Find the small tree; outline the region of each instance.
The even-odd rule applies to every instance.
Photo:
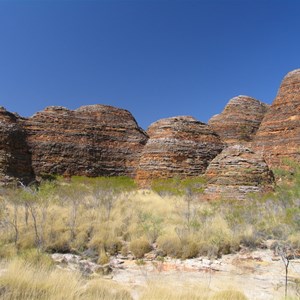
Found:
[[[64,182],[58,186],[58,195],[61,200],[63,205],[66,204],[70,204],[70,211],[69,220],[68,224],[70,232],[70,240],[71,242],[75,239],[76,235],[77,222],[78,216],[78,212],[81,202],[82,204],[84,199],[88,193],[88,188],[84,179],[80,177],[72,177],[71,182]]]
[[[0,224],[3,228],[8,227],[9,227],[13,228],[14,234],[14,243],[16,247],[19,239],[19,221],[18,214],[20,205],[22,204],[20,200],[19,194],[19,190],[16,188],[7,188],[2,195],[0,211],[1,210],[0,220]],[[13,208],[13,212],[11,213],[9,209],[10,204]]]
[[[293,248],[288,244],[278,244],[276,248],[277,253],[279,254],[284,264],[285,270],[285,299],[287,299],[288,289],[288,270],[290,263],[291,260],[295,258],[295,256]]]
[[[133,180],[127,177],[121,176],[119,177],[108,177],[110,178],[101,177],[95,178],[91,180],[92,186],[92,193],[95,203],[97,207],[104,207],[106,214],[106,221],[110,222],[111,213],[115,203],[121,196],[125,197],[137,187]]]
[[[47,182],[47,181],[40,184],[40,186],[32,185],[34,186],[22,186],[19,193],[20,200],[24,206],[25,210],[25,221],[28,226],[28,220],[29,214],[32,218],[35,237],[35,243],[38,249],[43,248],[44,244],[44,236],[45,228],[47,217],[47,213],[48,207],[55,194],[55,188],[56,186],[54,182]]]
[[[163,197],[167,195],[182,197],[186,205],[184,212],[184,219],[187,228],[189,232],[192,224],[193,214],[192,205],[196,197],[204,191],[204,185],[205,181],[203,177],[198,177],[186,178],[182,179],[175,177],[176,178],[161,179],[153,181],[152,186],[152,190],[153,190]]]

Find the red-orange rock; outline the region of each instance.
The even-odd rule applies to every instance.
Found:
[[[208,123],[215,132],[219,134],[223,141],[228,144],[232,144],[251,141],[259,127],[261,122],[269,107],[269,105],[263,103],[251,97],[245,96],[238,96],[231,99],[226,106],[222,113],[214,116],[210,119]]]
[[[15,114],[8,112],[4,107],[0,107],[0,174],[0,183],[22,182],[23,184],[27,184],[34,179],[32,170],[31,165],[31,158],[26,142],[26,134],[21,125],[20,124],[20,118]]]
[[[61,107],[49,107],[24,121],[24,127],[27,133],[27,140],[32,156],[32,165],[35,175],[39,176],[45,174],[97,176],[118,176],[122,175],[134,177],[140,153],[148,138],[146,134],[137,124],[131,113],[125,110],[110,106],[100,105],[91,105],[82,107],[74,111]]]
[[[274,178],[273,174],[269,169],[266,163],[260,154],[256,153],[246,146],[236,144],[225,149],[211,161],[205,173],[208,183],[207,187],[204,192],[206,199],[216,199],[220,198],[229,199],[245,199],[248,193],[254,193],[272,190],[274,182]]]
[[[256,134],[253,145],[255,150],[263,153],[264,158],[271,167],[278,167],[281,163],[283,158],[289,158],[298,162],[300,162],[300,69],[287,73],[282,82],[277,95],[273,103],[264,118],[259,129]]]
[[[153,179],[161,178],[182,177],[181,178],[198,176],[204,173],[209,163],[223,148],[223,144],[217,134],[213,132],[207,124],[198,121],[192,117],[185,116],[162,119],[154,123],[149,127],[147,132],[150,138],[142,151],[137,173],[136,179],[139,184],[144,187],[149,186]]]

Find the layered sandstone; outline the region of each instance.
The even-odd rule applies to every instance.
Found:
[[[253,137],[258,129],[263,118],[267,111],[268,111],[269,105],[263,103],[251,97],[245,96],[238,96],[231,99],[226,106],[222,113],[214,116],[210,119],[208,123],[214,131],[218,133],[224,142],[228,144],[232,144],[251,141]]]
[[[245,199],[248,193],[264,192],[272,189],[274,181],[274,177],[261,155],[257,153],[245,146],[236,144],[224,149],[218,156],[213,159],[206,170],[205,175],[208,181],[208,185],[204,193],[208,199],[215,199],[219,198],[230,199]]]
[[[148,138],[146,134],[137,124],[131,113],[126,110],[104,105],[93,105],[82,107],[73,111],[62,107],[48,107],[43,111],[37,113],[29,119],[25,120],[23,124],[27,134],[27,142],[29,146],[32,157],[32,165],[35,175],[38,176],[45,174],[55,174],[69,176],[75,175],[88,176],[134,176],[141,151],[145,144]]]
[[[298,69],[289,73],[284,77],[276,97],[268,112],[267,112],[255,137],[253,146],[256,151],[262,152],[268,164],[272,167],[276,167],[280,165],[283,158],[288,158],[300,162],[300,69]]]
[[[0,183],[10,183],[14,181],[21,182],[24,184],[26,184],[33,180],[33,174],[31,166],[31,158],[26,142],[26,134],[21,125],[20,124],[20,118],[15,114],[8,112],[4,107],[0,107],[0,174]]]
[[[223,148],[223,144],[217,134],[213,132],[207,124],[198,121],[192,117],[186,116],[168,118],[162,119],[150,125],[147,132],[150,137],[145,147],[143,148],[137,172],[136,180],[142,186],[148,186],[152,180],[157,178],[186,177],[198,176],[204,173],[209,163],[217,154],[221,152]]]

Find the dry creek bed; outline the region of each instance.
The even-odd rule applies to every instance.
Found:
[[[199,285],[210,289],[216,291],[232,288],[242,291],[251,300],[264,300],[283,299],[284,294],[285,272],[285,266],[280,256],[275,254],[273,250],[269,249],[261,249],[253,251],[244,249],[235,254],[224,255],[219,259],[210,259],[203,257],[185,260],[166,258],[162,260],[157,260],[153,254],[146,255],[142,262],[134,260],[132,257],[123,257],[119,255],[110,259],[109,264],[102,266],[95,263],[90,259],[84,259],[80,256],[71,254],[53,254],[52,257],[59,268],[66,268],[70,270],[79,270],[84,274],[90,276],[103,276],[128,287],[132,292],[133,298],[138,299],[139,292],[141,287],[152,281],[156,281],[167,284],[171,282],[177,288],[190,284],[194,286]],[[300,277],[300,258],[290,260],[288,278],[290,283],[294,279]],[[288,289],[292,294],[292,288]]]

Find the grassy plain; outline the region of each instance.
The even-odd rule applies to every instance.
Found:
[[[117,284],[100,279],[86,280],[76,273],[66,273],[53,267],[46,254],[55,252],[79,254],[90,248],[98,255],[98,262],[103,264],[109,261],[109,257],[119,253],[126,255],[130,252],[137,258],[143,258],[145,253],[154,249],[159,257],[168,256],[184,259],[203,255],[213,258],[237,251],[243,246],[253,248],[261,246],[265,240],[272,239],[296,249],[300,247],[300,176],[299,167],[295,167],[293,172],[278,171],[276,175],[282,178],[274,193],[258,197],[253,195],[244,201],[225,201],[205,202],[198,200],[202,192],[203,179],[186,180],[172,179],[155,183],[152,190],[139,190],[131,179],[123,177],[111,178],[88,178],[74,177],[70,180],[59,179],[43,182],[40,186],[2,188],[0,204],[0,259],[5,262],[5,271],[0,278],[0,299],[131,299],[130,292]],[[172,288],[149,285],[141,295],[141,299],[247,299],[239,291],[228,291],[206,297],[202,289],[188,288],[175,296]]]

